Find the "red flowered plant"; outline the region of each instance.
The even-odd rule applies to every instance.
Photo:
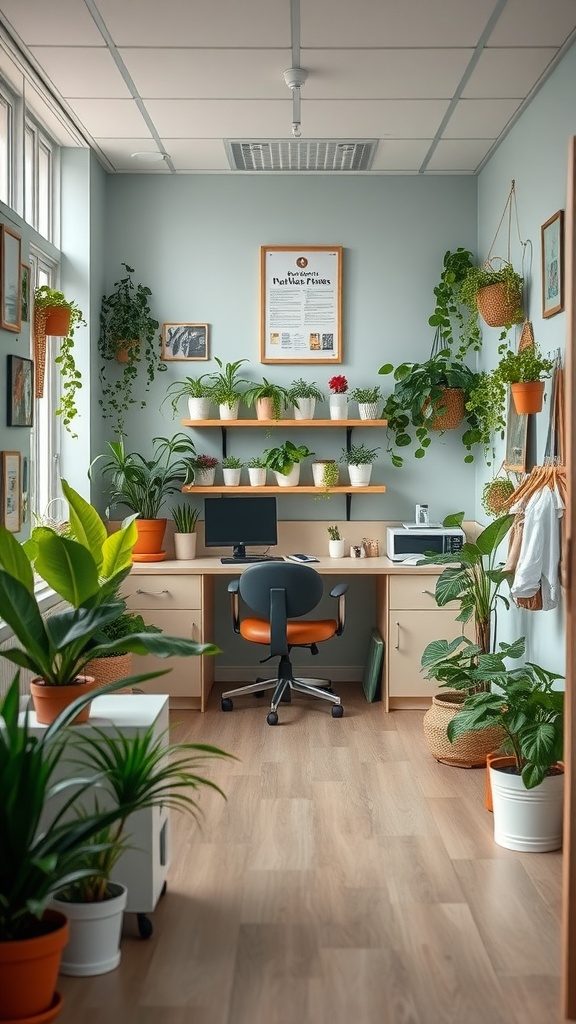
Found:
[[[212,456],[200,454],[192,461],[196,469],[208,469],[215,468],[218,464],[218,459]]]
[[[348,382],[345,376],[341,375],[335,375],[329,380],[328,385],[331,391],[336,394],[342,394],[348,391]]]

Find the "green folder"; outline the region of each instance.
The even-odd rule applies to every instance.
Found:
[[[371,635],[364,670],[362,683],[365,696],[368,702],[372,702],[381,699],[381,681],[384,653],[384,642],[378,630],[373,627]]]

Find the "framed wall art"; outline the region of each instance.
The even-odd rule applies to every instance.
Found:
[[[22,263],[21,266],[21,319],[22,323],[30,322],[31,316],[31,298],[30,291],[31,269],[28,264]]]
[[[17,332],[21,329],[21,239],[19,234],[4,224],[2,225],[1,240],[0,312],[1,328]]]
[[[177,360],[208,360],[208,325],[193,323],[164,323],[162,333],[162,359],[166,361]]]
[[[564,307],[564,210],[559,210],[541,226],[542,290],[542,318],[548,318],[562,311]]]
[[[2,451],[1,457],[1,524],[11,532],[18,533],[21,528],[21,490],[22,486],[21,475],[21,452],[9,451]]]
[[[32,360],[14,355],[7,355],[7,427],[33,427],[33,371],[34,365]]]
[[[261,324],[260,359],[261,363],[314,364],[336,364],[342,362],[342,246],[261,246]]]

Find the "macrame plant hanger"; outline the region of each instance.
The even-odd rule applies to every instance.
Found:
[[[511,251],[512,221],[514,217],[516,232],[522,253],[521,260],[521,274],[524,284],[524,300],[521,308],[526,309],[528,304],[528,280],[532,262],[532,244],[530,240],[523,241],[520,231],[515,186],[515,180],[512,179],[509,193],[483,268],[488,271],[501,269],[505,265],[512,267]],[[513,304],[509,304],[509,308],[505,309],[501,317],[496,314],[492,317],[480,307],[480,313],[490,326],[504,326],[512,322],[519,322],[517,311],[513,308]],[[524,316],[520,345],[524,347],[534,343],[532,324]],[[494,255],[494,249],[505,220],[507,224],[506,247],[506,257]],[[494,265],[497,260],[499,266]]]

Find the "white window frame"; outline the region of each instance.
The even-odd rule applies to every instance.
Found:
[[[14,162],[15,146],[15,138],[16,110],[18,98],[8,86],[4,79],[0,78],[0,96],[8,108],[7,129],[6,152],[7,195],[3,200],[11,209],[15,209],[15,166]]]
[[[37,121],[27,112],[25,120],[25,132],[32,134],[32,210],[27,210],[24,202],[24,219],[39,232],[40,215],[39,158],[41,147],[49,154],[49,164],[47,198],[48,208],[45,212],[48,231],[45,236],[49,242],[54,242],[55,208],[54,196],[57,179],[58,157],[59,147],[41,127]]]
[[[29,480],[29,500],[33,523],[35,515],[43,515],[50,511],[54,500],[61,497],[60,488],[61,436],[60,419],[54,414],[60,403],[61,376],[54,361],[54,353],[48,347],[45,371],[44,393],[43,398],[35,398],[34,423],[31,434]],[[35,246],[30,247],[31,289],[45,283],[53,288],[57,287],[59,272],[58,263]],[[54,515],[56,509],[52,509],[50,514]]]

